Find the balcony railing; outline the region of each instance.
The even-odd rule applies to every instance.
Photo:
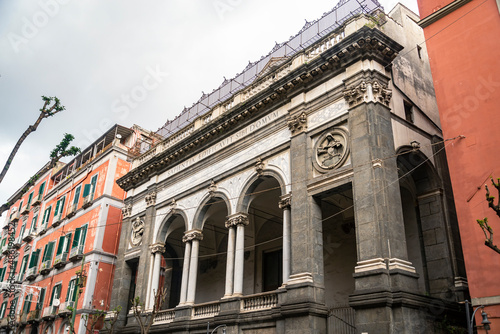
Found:
[[[38,235],[42,235],[46,233],[47,229],[47,224],[42,224],[42,225],[38,227],[37,231]]]
[[[36,206],[41,204],[43,196],[43,194],[40,194],[36,196],[32,204],[32,206]]]
[[[57,313],[57,307],[55,306],[46,306],[43,311],[42,318],[54,318]]]
[[[40,310],[37,309],[37,310],[30,311],[28,314],[27,321],[30,322],[36,322],[40,320]]]
[[[30,242],[34,238],[36,234],[31,229],[29,230],[25,230],[23,235],[23,239],[22,240],[26,242]]]
[[[81,259],[83,254],[84,245],[78,245],[80,246],[73,247],[70,251],[70,253],[69,260],[74,261]]]
[[[269,293],[264,293],[248,296],[243,297],[241,301],[241,311],[252,311],[269,309],[277,306],[278,302],[278,296],[274,291]]]
[[[154,324],[169,323],[173,321],[175,317],[175,313],[174,309],[171,309],[167,310],[162,310],[156,315],[154,320]]]
[[[3,254],[5,255],[8,254],[9,250],[9,245],[7,244],[5,245],[1,248],[2,255]]]
[[[14,213],[11,217],[11,222],[15,222],[19,221],[20,217],[20,212],[18,209],[18,211]]]
[[[92,197],[90,194],[88,195],[87,196],[83,198],[83,201],[82,208],[86,208],[91,206],[92,202]]]
[[[62,252],[61,254],[57,255],[56,256],[54,262],[54,267],[56,268],[60,268],[64,266],[67,262],[68,252]]]
[[[29,214],[30,208],[30,204],[26,204],[26,205],[22,207],[21,212],[22,215]]]
[[[72,217],[76,214],[77,208],[78,203],[74,203],[70,205],[67,210],[66,215],[67,218],[71,218]]]
[[[63,220],[63,212],[62,212],[63,210],[61,209],[61,212],[54,216],[54,217],[53,221],[52,226],[55,227],[61,224]]]
[[[58,314],[59,315],[67,315],[71,313],[72,312],[68,307],[72,308],[74,306],[74,302],[72,301],[66,301],[68,302],[61,303],[59,307]]]
[[[201,318],[212,317],[218,315],[220,311],[220,302],[215,302],[207,303],[196,305],[193,308],[193,318]]]
[[[45,275],[49,273],[52,269],[51,263],[51,259],[49,260],[45,260],[47,261],[42,262],[40,269],[40,273],[43,275]]]
[[[34,280],[38,275],[38,271],[36,266],[27,269],[26,275],[26,279],[29,280]]]
[[[22,237],[20,234],[14,241],[13,246],[14,248],[19,249],[21,247],[22,241]]]

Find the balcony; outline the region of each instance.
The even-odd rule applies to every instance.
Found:
[[[25,230],[23,235],[23,239],[22,240],[26,242],[30,242],[35,237],[35,233],[31,230]]]
[[[14,213],[11,217],[11,222],[15,222],[19,221],[20,217],[20,212],[18,209],[18,211]]]
[[[66,301],[68,302],[61,303],[59,307],[58,314],[60,316],[67,316],[71,314],[73,312],[67,307],[71,308],[74,306],[74,302],[72,301]]]
[[[26,205],[22,207],[21,211],[21,215],[24,215],[29,214],[31,205],[30,204],[26,204]]]
[[[40,194],[36,196],[32,204],[32,206],[37,206],[41,204],[43,196],[43,194]]]
[[[2,254],[7,255],[9,252],[9,245],[7,244],[5,245],[1,248],[1,250]]]
[[[28,280],[30,281],[35,279],[38,275],[38,271],[36,265],[35,267],[29,268],[27,269],[26,276],[26,280]]]
[[[159,311],[156,315],[154,319],[154,324],[161,324],[168,323],[172,322],[175,318],[175,312],[174,308],[169,310],[163,310]],[[112,319],[113,315],[109,317]],[[115,312],[111,312],[109,313],[113,313]],[[106,315],[107,319],[108,315]]]
[[[45,275],[49,273],[52,269],[51,262],[51,260],[47,260],[43,262],[42,262],[40,270],[40,274]]]
[[[218,315],[220,311],[220,302],[216,301],[218,302],[213,302],[195,305],[193,308],[192,318],[202,318],[213,317]]]
[[[92,204],[92,200],[91,195],[87,195],[89,196],[84,197],[83,201],[82,208],[85,208],[83,209],[90,207]]]
[[[68,208],[66,214],[66,218],[69,218],[73,217],[76,213],[77,209],[77,203],[72,203]]]
[[[28,315],[27,313],[23,313],[21,316],[20,321],[20,323],[24,325],[25,324],[28,322]]]
[[[68,252],[64,252],[56,256],[54,262],[54,267],[59,269],[60,268],[64,267],[67,262],[68,254]]]
[[[21,247],[22,241],[22,237],[21,235],[17,237],[14,242],[13,245],[14,248],[19,249]]]
[[[51,319],[55,318],[55,317],[57,313],[58,307],[54,306],[49,306],[44,308],[42,316],[42,319]]]
[[[69,259],[71,261],[77,261],[81,259],[83,255],[83,253],[84,245],[80,245],[76,247],[75,247],[70,250],[70,254]]]
[[[269,293],[262,293],[254,295],[248,296],[243,297],[241,301],[241,310],[242,312],[262,310],[269,309],[278,306],[278,295],[274,292]]]
[[[34,310],[29,312],[27,318],[27,322],[30,323],[39,322],[40,320],[40,310]]]
[[[42,235],[46,233],[47,229],[47,225],[46,224],[42,224],[44,225],[39,226],[37,231],[38,235]]]
[[[54,217],[52,225],[53,227],[57,227],[58,226],[62,223],[63,219],[63,214],[62,209],[61,207],[61,212],[59,213],[55,216]]]

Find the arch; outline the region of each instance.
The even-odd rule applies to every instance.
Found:
[[[69,327],[69,322],[70,321],[66,320],[64,321],[63,321],[59,327],[59,329],[58,333],[61,334],[65,334],[69,333],[69,329],[68,331],[66,331],[66,327]]]
[[[188,221],[186,213],[183,210],[179,209],[172,209],[172,210],[164,219],[160,226],[156,237],[155,242],[159,242],[163,243],[166,241],[168,234],[171,229],[172,225],[176,219],[177,218],[182,218],[184,222],[184,230],[187,230],[187,225]]]
[[[204,198],[201,200],[196,212],[194,216],[193,224],[193,228],[202,230],[204,225],[204,221],[206,213],[212,204],[220,201],[216,200],[218,199],[222,200],[226,205],[227,211],[227,216],[231,215],[231,204],[229,199],[227,195],[220,191],[216,191],[211,194],[206,194]]]
[[[259,174],[255,174],[250,177],[245,183],[240,194],[236,208],[236,212],[247,212],[253,197],[248,195],[254,191],[257,186],[267,178],[274,178],[278,182],[282,196],[286,194],[286,185],[283,177],[277,172],[269,169],[265,169]]]
[[[426,155],[419,150],[414,150],[411,146],[405,145],[397,149],[397,162],[400,173],[400,183],[405,184],[408,189],[416,195],[428,192],[440,187],[441,183],[441,179],[436,169]],[[412,181],[408,181],[408,177],[412,179]]]

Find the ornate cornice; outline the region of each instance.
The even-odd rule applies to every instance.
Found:
[[[117,180],[117,184],[122,188],[127,191],[146,181],[153,175],[161,173],[177,164],[194,151],[218,140],[236,127],[250,119],[264,110],[268,110],[271,106],[281,103],[284,99],[288,99],[291,92],[321,78],[327,73],[340,71],[347,66],[361,59],[373,59],[384,66],[389,65],[403,47],[378,30],[363,27],[309,62],[292,71],[243,103],[234,106],[232,110],[217,118],[207,125],[194,131],[187,137],[153,157]],[[290,119],[292,128],[297,131],[302,123],[300,119],[294,120]]]
[[[246,213],[238,213],[228,217],[225,224],[226,228],[228,228],[242,224],[243,225],[249,225],[248,216]]]
[[[187,231],[185,232],[183,237],[182,240],[184,243],[194,240],[203,240],[203,236],[202,231],[197,229],[192,229],[194,230]]]
[[[152,254],[159,253],[157,252],[164,253],[165,251],[165,244],[160,242],[158,242],[149,246],[150,249]]]
[[[446,16],[464,5],[471,1],[472,0],[456,0],[443,7],[417,22],[417,23],[420,27],[424,28],[428,26]]]

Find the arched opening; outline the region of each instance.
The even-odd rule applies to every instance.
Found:
[[[203,202],[200,208],[196,225],[202,227],[203,238],[200,242],[197,282],[197,291],[195,299],[195,303],[201,303],[220,299],[224,295],[226,268],[226,262],[227,240],[228,231],[224,224],[229,213],[226,201],[221,197],[215,196]]]
[[[283,213],[279,206],[280,197],[282,194],[281,186],[277,179],[272,176],[261,176],[251,184],[245,195],[246,199],[249,224],[245,229],[244,277],[243,284],[243,294],[251,294],[275,290],[282,285],[283,281],[282,267],[283,265],[283,256],[282,252],[283,246]]]
[[[166,288],[167,292],[166,298],[164,304],[162,305],[162,309],[174,308],[178,305],[180,301],[183,263],[182,259],[184,255],[184,248],[185,246],[182,240],[185,230],[185,217],[177,212],[168,217],[160,232],[160,238],[164,237],[165,249],[161,261],[159,286]]]

